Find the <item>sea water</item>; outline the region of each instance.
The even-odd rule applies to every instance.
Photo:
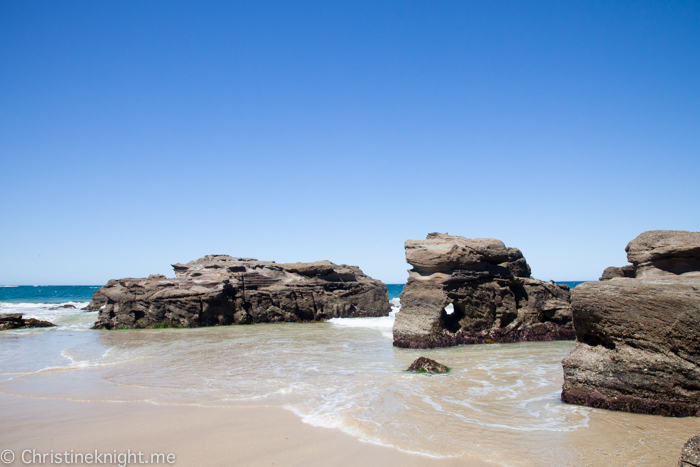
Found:
[[[694,418],[676,419],[593,409],[561,403],[562,359],[576,345],[572,342],[553,342],[477,345],[425,350],[393,348],[391,331],[395,314],[400,312],[401,285],[389,285],[392,316],[377,318],[333,319],[323,323],[290,323],[184,329],[88,331],[98,313],[81,311],[95,288],[27,287],[22,289],[0,288],[0,312],[24,312],[26,317],[51,318],[58,327],[0,332],[0,394],[85,401],[146,401],[158,404],[218,406],[278,406],[297,413],[305,423],[340,430],[362,440],[428,456],[442,457],[459,456],[490,460],[507,466],[637,466],[674,465],[684,441],[700,430],[700,421]],[[452,368],[447,375],[414,374],[404,371],[417,356],[428,356]],[[66,302],[77,308],[57,308]]]

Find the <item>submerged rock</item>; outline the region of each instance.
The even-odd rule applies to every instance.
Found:
[[[443,373],[447,373],[451,370],[446,366],[441,364],[431,359],[424,357],[420,357],[414,361],[407,370],[408,371],[420,373],[429,373],[434,374]]]
[[[687,442],[682,449],[681,454],[677,467],[700,467],[700,435],[696,435],[687,441]]]
[[[700,412],[700,277],[688,267],[694,263],[697,250],[689,241],[697,237],[688,232],[654,231],[643,233],[627,246],[628,258],[633,263],[636,278],[618,277],[600,282],[590,282],[579,285],[572,291],[572,306],[577,346],[563,361],[564,380],[561,400],[565,402],[613,410],[673,416],[693,416]]]
[[[400,298],[402,307],[396,318],[393,330],[395,347],[426,348],[481,343],[562,340],[574,340],[574,335],[570,305],[570,290],[568,286],[544,282],[530,277],[530,268],[519,249],[506,247],[499,239],[470,239],[446,234],[432,233],[424,240],[408,240],[405,244],[407,262],[413,266]]]
[[[161,275],[153,275],[146,279],[128,278],[110,281],[95,293],[90,308],[101,310],[94,328],[109,329],[122,326],[140,328],[163,324],[186,327],[290,321],[315,321],[339,317],[370,317],[387,316],[390,310],[387,288],[383,283],[367,276],[357,266],[337,265],[329,261],[283,264],[246,258],[236,258],[224,255],[209,255],[186,264],[173,264],[177,278],[169,279]]]
[[[56,325],[47,321],[38,320],[33,318],[23,319],[23,315],[18,313],[12,314],[0,314],[0,330],[20,329],[24,328],[47,327],[54,327]]]

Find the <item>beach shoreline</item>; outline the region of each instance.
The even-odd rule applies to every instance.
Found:
[[[290,411],[276,407],[209,407],[186,405],[158,405],[146,402],[85,402],[0,395],[0,411],[4,414],[0,421],[0,450],[12,450],[16,458],[10,465],[23,465],[21,452],[28,451],[24,457],[29,460],[31,453],[83,453],[142,452],[147,460],[152,453],[174,454],[174,465],[223,466],[257,466],[270,465],[299,466],[358,466],[362,465],[403,466],[436,466],[492,467],[499,464],[463,457],[438,458],[403,452],[394,448],[361,441],[338,430],[312,426]]]

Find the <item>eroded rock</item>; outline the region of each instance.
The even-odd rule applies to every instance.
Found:
[[[442,347],[463,344],[574,339],[570,307],[570,291],[568,286],[544,282],[530,277],[530,268],[519,249],[506,247],[499,239],[472,239],[444,234],[432,233],[424,240],[408,240],[405,245],[407,261],[414,267],[409,272],[409,278],[401,296],[401,312],[397,314],[394,326],[394,346],[416,348]]]
[[[660,230],[643,232],[626,246],[628,261],[633,264],[620,268],[614,267],[606,268],[600,280],[607,280],[617,278],[673,278],[677,276],[683,276],[687,278],[696,277],[700,278],[700,232]]]
[[[153,275],[146,279],[128,278],[110,281],[96,292],[90,307],[101,310],[95,327],[109,329],[122,326],[139,328],[162,324],[186,327],[290,321],[314,321],[337,317],[366,317],[387,316],[390,309],[387,290],[384,284],[367,276],[356,266],[339,265],[326,261],[307,263],[280,264],[248,258],[236,258],[225,255],[209,255],[186,264],[173,264],[177,278],[168,279],[161,275]]]
[[[617,278],[600,282],[590,282],[579,285],[572,292],[572,306],[577,346],[563,361],[564,377],[562,401],[606,409],[673,416],[695,416],[700,409],[700,279],[685,268],[675,269],[679,274],[668,273],[672,268],[659,274],[652,272],[661,257],[668,264],[690,264],[677,261],[669,254],[680,254],[683,260],[693,248],[679,247],[679,238],[695,238],[669,231],[645,232],[627,246],[628,258],[636,266],[637,278]],[[648,267],[639,277],[640,264]],[[669,239],[665,240],[659,235],[668,232]]]
[[[99,289],[93,293],[91,302],[85,307],[81,310],[88,311],[99,311],[102,307],[106,305],[107,301],[107,297],[103,295]]]

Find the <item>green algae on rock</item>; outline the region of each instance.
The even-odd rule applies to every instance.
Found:
[[[428,373],[432,374],[447,373],[450,371],[450,368],[435,361],[431,359],[424,357],[420,357],[414,361],[407,370],[408,371],[419,373]]]

